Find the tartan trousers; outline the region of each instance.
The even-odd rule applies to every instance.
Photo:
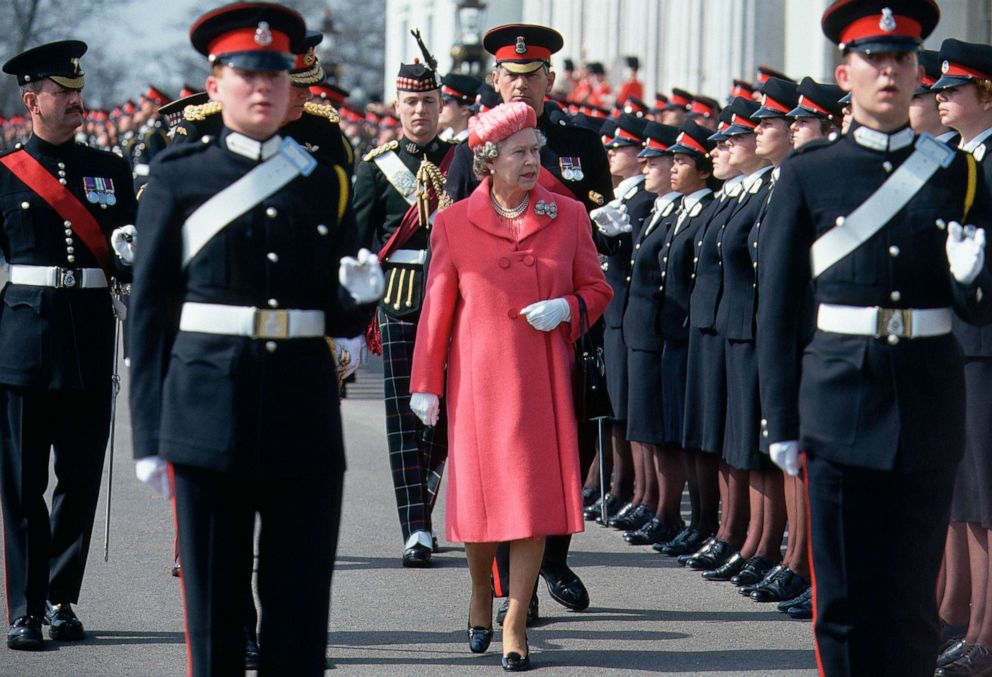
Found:
[[[399,518],[404,542],[416,531],[432,531],[431,514],[439,489],[447,454],[447,428],[445,410],[443,406],[436,426],[432,428],[423,425],[411,410],[409,384],[417,322],[392,317],[379,308],[378,313],[384,358],[384,397],[389,458]]]

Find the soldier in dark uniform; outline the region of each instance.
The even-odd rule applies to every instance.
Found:
[[[957,143],[957,133],[942,123],[939,115],[935,93],[931,88],[942,76],[938,51],[922,49],[918,54],[919,62],[924,71],[910,106],[910,123],[916,133],[928,132],[939,140],[953,145]]]
[[[579,200],[590,210],[604,205],[612,190],[607,158],[600,139],[594,133],[572,124],[564,111],[547,109],[544,99],[551,91],[555,78],[550,66],[551,55],[561,49],[564,40],[557,31],[543,26],[512,24],[491,29],[483,37],[483,47],[496,58],[491,83],[504,101],[524,101],[533,107],[539,116],[537,126],[548,142],[541,148],[542,184],[552,190]],[[551,536],[547,540],[541,575],[548,584],[551,597],[570,609],[581,610],[589,606],[589,595],[582,582],[566,564],[571,536]],[[479,183],[472,171],[472,153],[465,145],[456,148],[444,190],[455,200],[466,198]],[[595,424],[580,421],[580,459],[584,476],[595,458]],[[496,593],[505,596],[508,567],[501,564],[495,581]],[[600,253],[610,253],[614,244],[595,230],[594,240]],[[528,619],[536,617],[536,593]],[[505,613],[505,603],[499,613]]]
[[[137,192],[147,180],[149,164],[156,154],[165,149],[169,144],[167,119],[159,113],[159,108],[170,102],[172,98],[155,85],[150,85],[140,101],[140,109],[136,117],[141,120],[141,125],[136,131],[129,158],[131,162],[134,179],[134,187]]]
[[[757,343],[766,440],[773,460],[793,475],[800,471],[799,449],[804,451],[810,508],[815,637],[820,674],[932,676],[939,641],[934,589],[948,523],[951,489],[965,443],[965,380],[960,350],[952,333],[952,308],[970,322],[992,320],[992,282],[986,258],[984,229],[959,224],[989,224],[988,186],[973,157],[927,137],[916,138],[908,123],[908,110],[918,79],[917,48],[938,22],[939,8],[934,0],[844,2],[833,3],[822,16],[823,32],[844,51],[834,74],[839,86],[852,93],[853,122],[848,133],[831,142],[809,143],[782,164],[774,195],[762,224]],[[811,294],[816,320],[812,335],[803,316]]]
[[[425,428],[409,408],[409,378],[413,348],[422,301],[430,223],[420,226],[383,261],[387,278],[387,291],[378,310],[378,324],[381,332],[384,363],[386,421],[390,463],[404,545],[403,564],[409,567],[430,567],[432,552],[437,548],[430,518],[446,458],[446,426],[443,421],[433,428]],[[440,168],[452,145],[438,138],[438,118],[441,104],[439,83],[434,69],[418,62],[401,65],[396,79],[397,107],[403,127],[403,136],[366,153],[356,171],[354,204],[360,243],[378,253],[393,237],[416,202],[417,177],[443,185],[444,178]]]
[[[250,585],[256,512],[261,518],[258,563],[262,653],[259,668],[263,674],[323,675],[330,586],[336,548],[345,462],[334,363],[324,337],[360,334],[382,289],[381,269],[366,251],[351,259],[353,216],[347,198],[349,182],[343,168],[314,160],[298,142],[276,135],[289,108],[291,53],[304,40],[304,21],[295,11],[267,3],[241,3],[209,11],[191,28],[191,43],[213,63],[206,90],[223,106],[221,135],[171,148],[155,159],[141,204],[130,335],[132,370],[131,406],[138,477],[167,495],[174,490],[191,674],[232,674],[244,669],[244,596]],[[250,106],[257,99],[270,103],[265,109]]]
[[[0,310],[0,506],[3,517],[3,547],[10,649],[42,649],[42,622],[50,623],[50,637],[62,640],[82,640],[83,627],[70,606],[78,602],[97,503],[110,421],[115,328],[108,281],[111,274],[127,279],[130,275],[111,250],[111,232],[134,221],[135,202],[128,165],[118,156],[76,143],[72,137],[83,120],[82,90],[85,79],[79,61],[88,47],[82,42],[72,40],[40,45],[7,61],[2,71],[16,76],[33,126],[33,136],[0,158],[0,207],[2,214],[0,249],[11,267]],[[48,482],[50,449],[54,449],[56,482],[50,516],[43,496]],[[128,249],[118,232],[113,246],[123,252]]]
[[[450,73],[443,78],[441,90],[442,106],[439,118],[440,138],[450,143],[462,143],[468,139],[468,129],[469,121],[474,113],[472,109],[479,88],[482,84],[481,80],[473,76],[456,73]]]

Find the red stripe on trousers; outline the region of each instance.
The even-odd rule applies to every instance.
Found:
[[[179,577],[183,607],[184,638],[187,651],[187,674],[191,677],[193,676],[193,670],[191,648],[187,615],[187,607],[184,577],[181,571]],[[178,522],[178,515],[176,507],[175,484],[173,463],[169,462],[168,467],[169,484],[172,495],[171,501],[173,509],[174,523],[174,528],[176,536],[176,547],[178,552],[179,535]]]
[[[806,536],[808,548],[808,557],[812,590],[812,610],[813,614],[812,623],[814,647],[818,673],[821,677],[825,677],[826,673],[824,669],[816,636],[817,610],[817,592],[811,533],[811,510],[809,494],[809,486],[807,456],[804,452],[802,459],[803,481],[806,490],[804,499],[806,503],[807,512],[806,527]]]

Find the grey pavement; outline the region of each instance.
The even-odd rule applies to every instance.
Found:
[[[540,585],[541,623],[529,631],[533,665],[539,674],[582,675],[661,673],[676,675],[816,675],[810,626],[741,597],[728,584],[710,583],[647,548],[628,547],[617,532],[587,523],[587,532],[574,537],[570,562],[591,590],[592,606],[583,613],[569,612],[552,601]],[[380,370],[374,364],[361,372],[343,404],[349,465],[328,636],[328,665],[333,675],[439,675],[496,674],[499,670],[499,633],[486,655],[474,655],[467,650],[466,629],[469,580],[461,544],[443,542],[432,569],[408,570],[400,567],[401,542],[386,454]],[[21,653],[0,647],[0,677],[178,677],[187,673],[179,581],[169,575],[173,549],[173,521],[171,506],[134,478],[125,390],[121,395],[114,469],[109,563],[103,560],[106,477],[78,612],[87,629],[88,639],[76,644],[47,641],[44,653]],[[436,513],[442,523],[443,496]]]

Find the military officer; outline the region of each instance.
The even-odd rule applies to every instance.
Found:
[[[909,107],[918,79],[917,49],[938,23],[939,9],[934,0],[839,2],[828,7],[822,16],[823,33],[843,51],[834,79],[851,95],[853,120],[848,133],[831,142],[810,143],[784,162],[763,225],[757,339],[765,438],[774,461],[793,475],[799,472],[799,449],[804,450],[809,499],[815,634],[818,664],[823,675],[933,675],[939,639],[934,590],[948,523],[951,488],[965,442],[965,382],[960,351],[952,333],[952,309],[968,320],[984,323],[992,319],[991,282],[984,245],[990,215],[988,187],[973,158],[925,136],[917,138],[909,126]],[[816,330],[809,335],[802,310],[811,292]],[[843,176],[845,181],[824,181],[823,176]]]
[[[127,269],[110,248],[131,256],[119,230],[112,246],[111,232],[134,221],[135,202],[128,163],[115,155],[76,143],[72,137],[83,121],[81,58],[88,47],[81,41],[69,40],[37,46],[5,62],[3,72],[16,76],[34,130],[29,140],[0,157],[0,204],[3,214],[0,247],[11,268],[0,308],[0,506],[3,517],[3,546],[10,649],[42,649],[42,622],[48,623],[52,640],[80,640],[85,630],[70,606],[78,602],[98,497],[109,430],[115,330],[108,282],[112,274],[128,279]],[[45,501],[50,449],[54,449],[56,481],[50,516]]]
[[[359,334],[384,286],[378,262],[365,251],[353,260],[347,232],[355,226],[347,197],[350,184],[343,168],[315,160],[297,141],[277,135],[290,103],[291,54],[304,40],[304,22],[297,12],[271,3],[237,3],[205,13],[191,28],[191,42],[212,64],[206,91],[222,105],[220,134],[169,149],[153,161],[138,224],[143,240],[136,259],[131,322],[132,387],[131,404],[137,476],[167,496],[174,491],[191,675],[231,674],[244,669],[244,596],[250,585],[256,512],[262,518],[259,545],[259,592],[261,611],[261,674],[319,675],[324,673],[330,586],[336,548],[345,462],[334,364],[324,336]]]
[[[149,164],[154,156],[168,146],[168,120],[158,112],[160,108],[170,102],[172,98],[154,85],[150,85],[140,100],[140,109],[135,117],[140,123],[134,138],[130,156],[136,191],[146,182]]]
[[[391,251],[384,259],[387,278],[387,291],[377,312],[384,366],[386,420],[390,462],[404,546],[403,565],[409,567],[430,567],[432,552],[437,548],[430,518],[446,458],[446,426],[443,422],[432,428],[424,427],[409,408],[409,378],[413,347],[423,296],[430,220],[420,223],[416,193],[418,177],[435,186],[439,193],[443,190],[445,158],[453,145],[438,139],[438,122],[441,105],[440,84],[434,69],[415,60],[414,64],[402,64],[396,78],[396,107],[402,126],[402,137],[366,153],[356,172],[354,202],[360,243],[379,253],[389,243]],[[406,218],[417,219],[416,227],[398,234]]]
[[[442,106],[439,119],[440,137],[450,143],[461,143],[467,141],[469,121],[473,114],[472,106],[475,102],[477,92],[483,82],[474,76],[455,73],[450,73],[443,78],[441,90]]]

